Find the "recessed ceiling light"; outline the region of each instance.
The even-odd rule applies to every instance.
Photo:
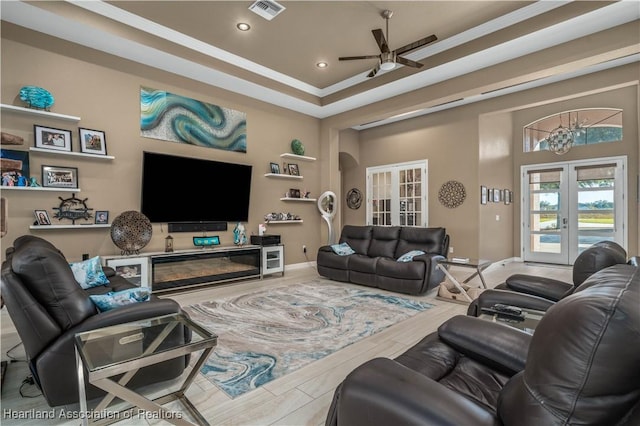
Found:
[[[317,67],[322,69],[325,68],[326,68],[330,65],[327,62],[321,61],[316,64]]]
[[[238,23],[237,26],[238,29],[242,31],[247,31],[251,29],[250,25],[246,23]]]

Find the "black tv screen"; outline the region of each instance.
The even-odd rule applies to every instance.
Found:
[[[252,166],[148,152],[143,152],[141,212],[153,223],[174,222],[198,222],[211,221],[230,222],[248,222],[252,170]]]

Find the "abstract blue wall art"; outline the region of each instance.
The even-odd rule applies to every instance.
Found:
[[[238,152],[246,152],[246,113],[214,105],[164,91],[141,87],[140,96],[141,118],[140,124],[141,136],[150,138]]]

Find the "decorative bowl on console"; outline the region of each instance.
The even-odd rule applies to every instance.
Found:
[[[137,211],[126,211],[116,217],[111,226],[111,238],[115,245],[120,248],[123,255],[139,254],[139,251],[147,245],[151,239],[152,235],[152,226],[150,220],[144,215]]]

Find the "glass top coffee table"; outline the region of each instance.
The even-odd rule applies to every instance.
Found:
[[[545,311],[541,311],[523,308],[520,308],[524,318],[518,318],[506,316],[482,310],[479,318],[490,321],[499,323],[525,331],[529,334],[533,334],[536,327],[545,313]]]
[[[217,344],[217,337],[182,314],[172,314],[149,319],[121,324],[75,334],[76,357],[81,411],[86,414],[82,417],[82,424],[107,424],[131,418],[133,409],[128,407],[124,410],[112,413],[106,411],[113,400],[119,398],[151,414],[153,418],[157,418],[176,425],[193,425],[179,412],[171,411],[161,405],[178,399],[199,425],[209,425],[196,408],[187,398],[185,393],[211,352]],[[199,359],[194,363],[179,390],[155,398],[151,400],[125,387],[140,368],[189,354],[202,350]],[[88,373],[88,382],[108,393],[93,410],[88,411],[87,406],[84,373],[85,368]],[[173,344],[169,338],[176,327],[184,327],[191,331],[192,342]],[[111,378],[118,375],[123,375],[116,381]],[[108,413],[102,417],[100,413]]]

